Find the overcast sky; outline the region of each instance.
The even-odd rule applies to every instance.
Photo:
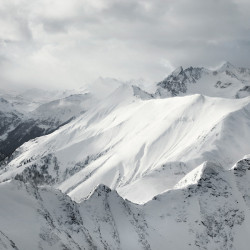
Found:
[[[157,82],[166,76],[170,71],[179,66],[200,66],[213,67],[220,64],[224,61],[229,61],[235,65],[240,66],[250,67],[250,0],[245,0],[0,0],[0,86],[12,83],[21,84],[31,84],[37,87],[45,86],[76,87],[100,77],[110,77],[125,80],[143,78],[152,82]]]

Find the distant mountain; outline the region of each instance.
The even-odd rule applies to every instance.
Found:
[[[31,139],[44,135],[49,134],[70,121],[87,110],[91,104],[91,96],[88,94],[76,94],[67,96],[67,97],[47,102],[45,102],[46,98],[44,99],[37,97],[39,101],[43,100],[42,103],[34,102],[35,97],[31,97],[27,98],[27,92],[25,96],[5,96],[10,100],[8,101],[0,96],[0,161],[8,157],[20,146]],[[31,91],[30,91],[28,96],[31,95]],[[43,90],[40,94],[44,94]],[[37,90],[35,95],[38,95]]]
[[[241,98],[250,95],[250,69],[242,68],[238,68],[227,62],[218,69],[216,70],[209,70],[205,68],[201,67],[191,67],[184,69],[181,67],[178,68],[173,72],[165,79],[157,84],[158,87],[155,95],[158,97],[165,97],[182,95],[199,93],[204,95],[216,97],[237,98]]]

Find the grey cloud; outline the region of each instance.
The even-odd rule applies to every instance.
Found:
[[[134,78],[145,78],[151,81],[158,81],[167,74],[171,67],[195,65],[208,66],[217,65],[223,61],[229,60],[236,65],[250,67],[250,59],[248,55],[250,50],[250,2],[246,0],[181,0],[177,1],[171,0],[98,0],[94,1],[68,0],[63,1],[54,0],[55,5],[51,6],[51,1],[34,0],[34,2],[23,0],[17,5],[15,1],[9,0],[7,4],[0,4],[0,22],[10,29],[0,33],[0,39],[8,41],[13,39],[13,43],[6,43],[4,48],[0,47],[0,57],[6,59],[9,63],[1,62],[6,65],[0,69],[0,73],[7,79],[11,75],[13,81],[31,82],[37,84],[44,80],[50,84],[68,86],[72,84],[76,85],[100,76],[107,76],[125,79]],[[46,70],[53,69],[54,77],[50,77],[46,80]],[[16,73],[14,80],[12,71]],[[61,77],[61,70],[65,76]]]
[[[61,19],[62,20],[52,19],[43,19],[41,21],[43,25],[44,30],[49,33],[66,32],[67,32],[68,28],[70,23],[69,20],[65,20]]]

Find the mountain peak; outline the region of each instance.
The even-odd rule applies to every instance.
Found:
[[[179,74],[183,72],[183,67],[181,66],[177,68],[172,72],[173,77],[174,76],[178,76]]]
[[[229,62],[227,61],[218,69],[221,71],[230,70],[235,69],[235,66]]]
[[[93,190],[88,196],[87,199],[89,199],[95,197],[100,197],[98,196],[104,197],[108,194],[112,192],[112,190],[107,186],[103,184],[100,184],[96,186]]]
[[[211,176],[219,174],[221,172],[223,172],[223,170],[222,166],[213,162],[205,161],[207,162],[202,163],[202,164],[191,171],[178,182],[175,186],[175,188],[179,189],[181,188],[185,188],[190,185],[197,184],[201,181],[203,180],[210,179]]]

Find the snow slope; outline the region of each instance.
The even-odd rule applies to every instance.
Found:
[[[205,249],[209,250],[220,249],[228,249],[247,250],[250,242],[249,236],[250,230],[250,200],[249,196],[250,184],[250,159],[246,158],[238,162],[231,170],[225,170],[219,165],[209,162],[202,164],[181,180],[177,188],[157,196],[151,201],[143,205],[137,205],[121,198],[116,192],[103,185],[99,185],[87,198],[78,203],[73,202],[68,196],[50,187],[37,187],[17,181],[5,182],[0,184],[0,245],[1,249],[17,249],[21,250],[34,249],[123,249],[167,249],[173,250],[192,249]]]
[[[18,180],[31,181],[37,184],[48,184],[53,185],[71,196],[74,200],[78,201],[87,196],[90,191],[97,185],[102,183],[118,191],[123,197],[138,203],[146,202],[154,196],[171,188],[185,175],[198,165],[205,161],[217,162],[226,168],[231,166],[244,155],[250,153],[250,136],[248,132],[250,128],[250,97],[238,99],[213,98],[197,94],[188,96],[163,99],[142,100],[134,96],[133,88],[122,83],[110,94],[108,98],[94,106],[78,118],[51,134],[28,142],[18,149],[13,159],[0,171],[0,181],[13,178],[17,175]]]

